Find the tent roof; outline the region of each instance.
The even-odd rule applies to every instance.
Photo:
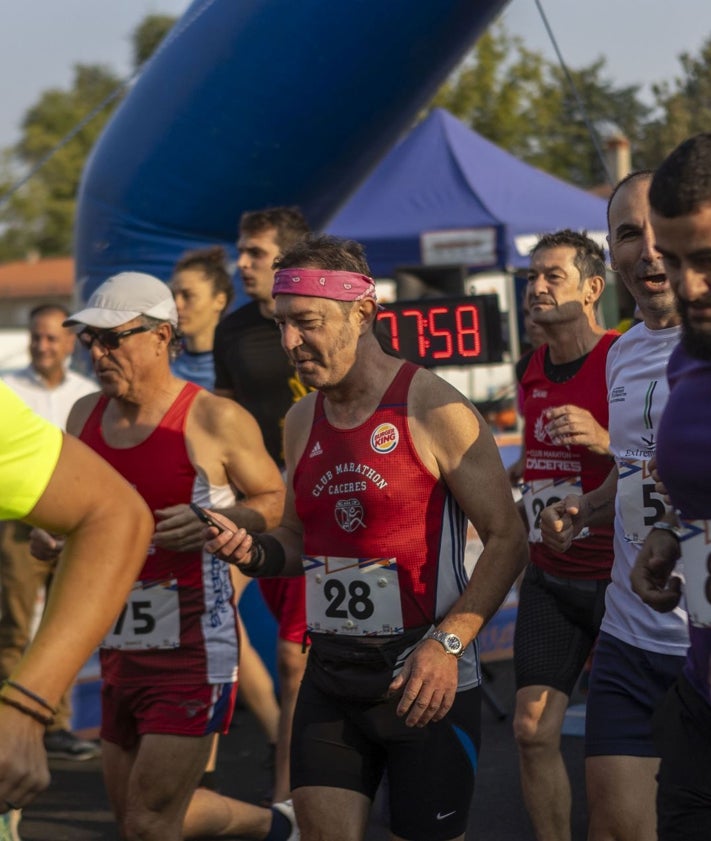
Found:
[[[538,234],[568,227],[587,231],[598,240],[604,240],[606,205],[604,201],[527,164],[480,136],[443,109],[436,109],[392,149],[329,224],[327,230],[332,234],[354,238],[365,245],[372,270],[376,276],[389,275],[396,266],[421,264],[420,234],[427,231],[495,227],[498,235],[498,268],[527,266],[529,250]]]

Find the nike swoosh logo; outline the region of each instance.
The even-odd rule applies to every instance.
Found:
[[[442,820],[455,814],[457,810],[455,810],[448,813],[443,814],[439,812],[436,816],[437,821]]]

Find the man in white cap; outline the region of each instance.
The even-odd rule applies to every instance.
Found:
[[[152,276],[127,271],[110,278],[93,293],[86,307],[64,322],[77,328],[78,341],[88,350],[102,392],[77,401],[66,427],[115,467],[139,491],[153,512],[156,524],[151,547],[131,595],[102,646],[102,743],[105,784],[124,839],[168,841],[228,832],[273,841],[295,837],[288,805],[278,804],[271,810],[231,800],[204,789],[195,792],[210,751],[213,733],[227,730],[236,692],[238,651],[236,615],[229,572],[223,563],[202,549],[202,525],[189,503],[225,510],[242,525],[260,531],[277,524],[283,507],[284,489],[279,470],[267,453],[257,424],[244,408],[172,375],[169,363],[176,336],[177,312],[169,286]]]

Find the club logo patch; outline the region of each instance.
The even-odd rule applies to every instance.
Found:
[[[357,528],[361,527],[365,528],[364,517],[364,510],[358,499],[339,500],[334,511],[335,517],[338,524],[342,529],[348,533],[354,532]]]
[[[371,436],[371,447],[375,452],[383,454],[391,452],[397,447],[399,440],[399,434],[398,430],[393,424],[387,423],[383,423],[376,427]]]

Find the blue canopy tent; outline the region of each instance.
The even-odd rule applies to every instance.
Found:
[[[538,234],[567,227],[586,231],[597,240],[604,241],[606,202],[527,164],[483,138],[443,109],[435,109],[390,151],[326,227],[329,233],[352,238],[364,244],[372,271],[378,277],[390,277],[398,266],[411,266],[427,262],[428,236],[445,231],[489,234],[491,247],[480,247],[475,262],[461,260],[476,268],[516,269],[527,266],[528,254]],[[458,262],[452,259],[437,262]]]

